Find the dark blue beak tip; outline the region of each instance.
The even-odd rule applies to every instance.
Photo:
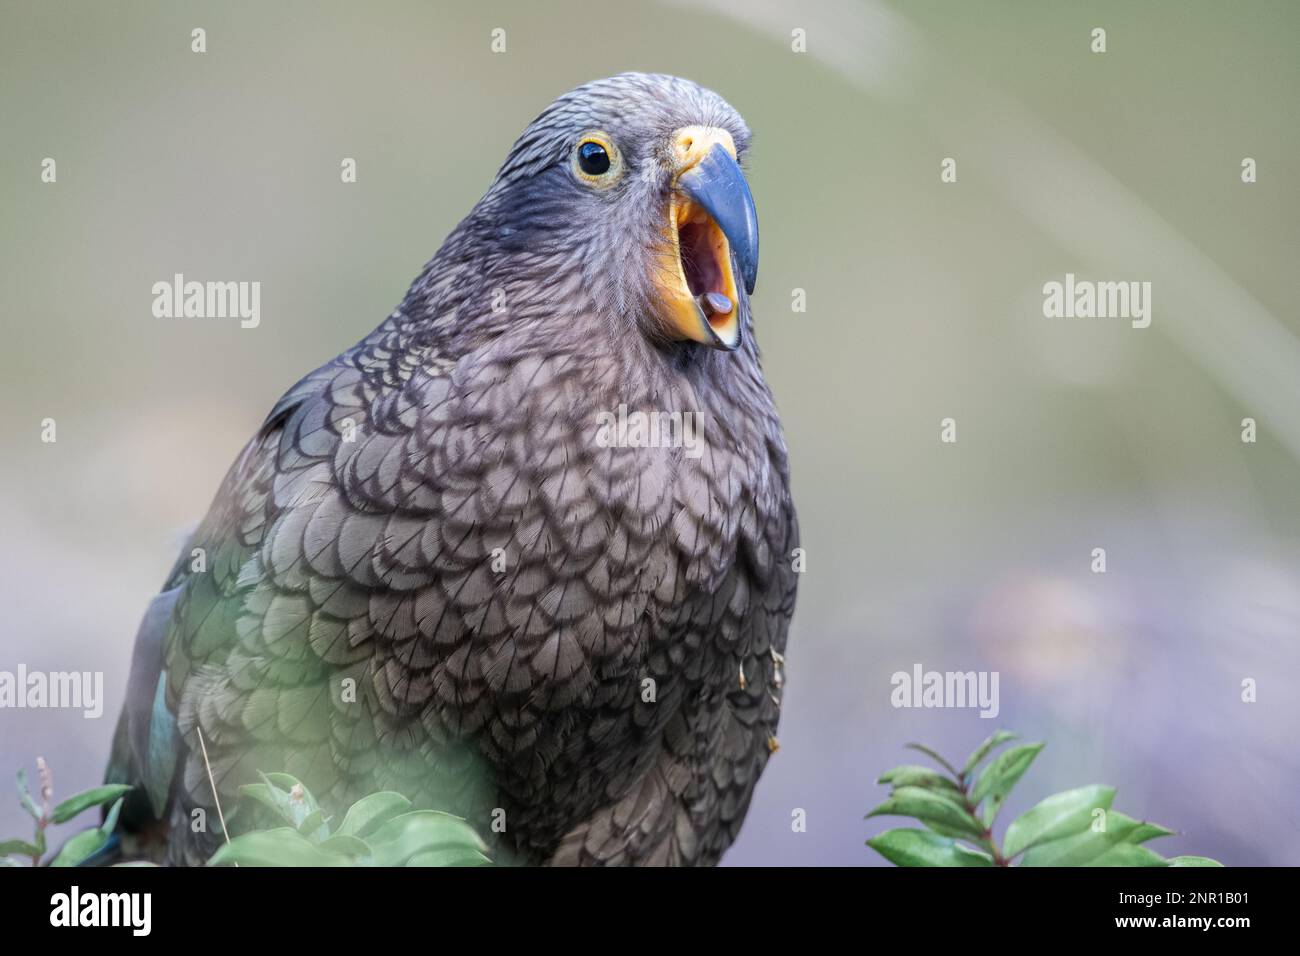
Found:
[[[703,160],[680,177],[678,185],[690,198],[701,205],[714,220],[727,238],[739,267],[739,275],[747,294],[752,294],[757,278],[759,243],[757,216],[752,195],[738,163],[724,147],[716,145]]]

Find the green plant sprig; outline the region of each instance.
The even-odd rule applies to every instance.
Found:
[[[888,798],[866,816],[911,816],[927,827],[890,829],[865,842],[897,866],[1007,867],[1013,866],[1221,866],[1206,857],[1182,856],[1166,859],[1142,844],[1152,839],[1172,835],[1173,831],[1111,810],[1115,789],[1101,785],[1090,785],[1050,796],[1009,823],[1000,846],[992,829],[1005,800],[1043,748],[1043,743],[1020,744],[988,758],[1017,736],[1001,729],[988,738],[972,753],[960,770],[929,747],[914,743],[906,746],[930,756],[945,772],[918,765],[903,765],[884,772],[877,782],[892,788]]]
[[[111,838],[124,797],[131,787],[121,785],[107,785],[80,792],[51,807],[54,787],[51,770],[42,758],[37,757],[37,769],[40,782],[39,800],[31,793],[26,772],[20,769],[17,774],[17,786],[20,804],[35,821],[33,840],[13,839],[0,841],[0,866],[19,866],[16,856],[29,858],[32,866],[42,866],[41,860],[47,850],[47,830],[49,826],[68,822],[86,810],[112,804],[101,825],[78,833],[66,842],[46,865],[55,867],[76,866],[100,850]]]
[[[487,848],[472,827],[461,818],[439,811],[413,809],[412,803],[400,793],[386,791],[370,794],[353,804],[335,829],[309,790],[299,780],[285,773],[261,774],[262,782],[241,787],[241,795],[269,809],[284,826],[249,830],[230,839],[210,858],[208,865],[337,867],[342,866],[479,866],[488,864]]]

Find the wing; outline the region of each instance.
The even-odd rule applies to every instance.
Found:
[[[237,785],[256,779],[257,771],[285,770],[327,795],[347,777],[371,770],[380,786],[403,771],[398,754],[379,762],[374,736],[384,732],[382,708],[374,707],[369,586],[410,512],[381,504],[410,495],[391,486],[367,501],[367,480],[388,482],[388,477],[360,471],[375,463],[352,460],[381,445],[390,451],[410,435],[409,410],[445,391],[446,364],[425,350],[411,349],[390,321],[353,352],[307,376],[284,396],[230,469],[206,517],[196,530],[138,631],[127,695],[107,773],[109,780],[141,784],[124,820],[138,829],[170,815],[174,857],[201,859],[220,838],[219,818],[237,816]],[[196,809],[215,823],[190,837]],[[397,751],[414,746],[396,734],[390,742]],[[399,780],[392,788],[413,792]]]
[[[194,668],[233,643],[235,632],[232,623],[242,606],[238,572],[257,551],[269,516],[267,493],[273,482],[285,421],[330,379],[333,372],[324,368],[307,377],[284,396],[229,470],[208,514],[182,550],[160,594],[151,601],[136,635],[124,707],[118,723],[105,780],[140,785],[125,805],[121,819],[127,828],[145,832],[166,819],[190,748],[201,749],[193,735],[183,739],[177,722],[180,694]]]

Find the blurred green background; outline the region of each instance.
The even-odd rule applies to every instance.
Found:
[[[755,131],[750,169],[764,240],[755,311],[766,370],[784,418],[808,564],[791,633],[781,740],[729,863],[879,864],[862,841],[891,822],[861,818],[884,792],[872,782],[916,738],[959,756],[998,725],[1050,743],[1006,809],[1014,814],[1051,791],[1094,781],[1118,786],[1117,808],[1180,830],[1160,851],[1207,854],[1231,864],[1300,864],[1300,314],[1300,122],[1300,4],[1277,2],[924,2],[701,0],[690,3],[3,2],[0,35],[0,264],[4,345],[0,352],[0,668],[103,670],[108,701],[99,721],[68,711],[0,711],[0,775],[47,757],[62,795],[98,781],[123,689],[137,620],[232,459],[284,388],[375,326],[489,182],[515,136],[553,97],[586,80],[630,69],[679,73],[720,91]],[[1154,322],[1142,331],[1121,320],[1045,320],[1041,287],[1064,276],[1153,282]],[[262,282],[262,324],[153,318],[151,285],[173,275]],[[912,668],[1000,671],[1001,715],[890,707],[890,674]],[[0,798],[0,836],[26,832],[16,800]],[[339,183],[341,158],[356,157],[359,182]],[[1259,420],[1258,444],[1239,441],[1244,416]],[[956,418],[958,443],[940,444],[939,421]],[[57,159],[58,184],[40,183],[42,158]],[[1089,51],[1091,28],[1107,29],[1108,53]],[[942,158],[957,159],[958,183],[939,182]],[[43,418],[58,420],[58,444],[40,443]],[[1090,572],[1092,548],[1107,548],[1108,573]],[[1260,181],[1242,184],[1240,161],[1256,158]],[[190,53],[192,28],[207,30],[207,54]],[[1240,701],[1244,678],[1258,681],[1258,703]],[[494,27],[506,29],[507,53],[489,50]],[[806,289],[807,313],[791,312],[792,289]],[[791,831],[793,809],[807,811],[807,833]],[[794,28],[806,31],[807,53],[791,52]]]

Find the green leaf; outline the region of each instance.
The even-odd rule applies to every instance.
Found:
[[[68,867],[77,866],[106,846],[112,837],[125,798],[119,796],[107,813],[101,826],[77,834],[67,841],[49,865],[55,867]]]
[[[977,779],[970,793],[971,802],[977,804],[987,796],[1005,796],[1028,768],[1045,744],[1039,743],[1016,746],[1000,754],[986,766]]]
[[[917,765],[903,765],[887,771],[879,777],[877,783],[891,785],[895,788],[905,786],[916,786],[934,789],[944,789],[956,792],[958,788],[957,783],[935,770]]]
[[[1148,848],[1130,843],[1123,842],[1115,845],[1104,853],[1085,864],[1092,867],[1164,867],[1169,865],[1167,860]]]
[[[313,842],[319,843],[329,837],[330,833],[326,821],[326,817],[323,809],[317,808],[309,813],[297,827],[298,831]]]
[[[236,837],[219,849],[208,862],[209,867],[235,863],[242,866],[290,867],[334,867],[347,865],[347,857],[325,851],[289,826],[270,830],[249,832]]]
[[[1137,820],[1114,810],[1105,813],[1105,830],[1095,831],[1091,821],[1084,831],[1041,843],[1026,851],[1020,865],[1037,867],[1052,866],[1163,866],[1166,862],[1159,855],[1137,845],[1152,839],[1172,835],[1172,831],[1155,824]]]
[[[882,815],[912,816],[928,824],[937,824],[950,833],[954,831],[981,837],[985,829],[960,803],[943,793],[919,787],[898,787],[884,802],[868,813],[867,817]]]
[[[283,821],[296,827],[297,822],[293,820],[293,811],[288,799],[287,793],[267,783],[244,784],[239,788],[241,796],[249,798],[273,810]]]
[[[1127,838],[1126,842],[1133,844],[1140,844],[1152,839],[1174,835],[1175,831],[1170,830],[1159,825],[1141,820]]]
[[[99,830],[106,840],[111,837],[116,826],[120,811],[125,798],[120,796],[107,813]]]
[[[296,828],[301,826],[311,813],[319,808],[312,794],[295,778],[290,775],[281,773],[260,773],[263,782],[259,784],[248,784],[240,787],[240,792],[275,811],[286,823]]]
[[[905,746],[923,753],[930,757],[947,770],[955,778],[959,776],[957,770],[940,755],[937,752],[926,746],[918,743],[910,743]]]
[[[1096,817],[1082,831],[1041,843],[1026,850],[1020,865],[1032,867],[1058,866],[1073,867],[1089,865],[1118,844],[1125,843],[1134,844],[1142,841],[1132,839],[1144,824],[1119,812],[1108,811],[1104,818],[1105,829],[1101,830],[1094,829]]]
[[[409,867],[469,867],[490,865],[490,860],[483,854],[475,849],[464,847],[451,847],[421,852],[409,858],[405,865]]]
[[[1008,795],[1009,794],[1003,794],[999,796],[989,796],[984,804],[980,809],[978,816],[985,827],[991,829]]]
[[[1210,858],[1199,856],[1179,856],[1168,859],[1168,865],[1174,867],[1223,867],[1223,864]]]
[[[403,866],[411,857],[431,850],[458,847],[486,852],[486,848],[475,832],[463,819],[438,811],[423,810],[404,813],[389,820],[371,834],[367,841],[371,848],[373,863],[378,866]]]
[[[1005,731],[999,730],[982,742],[971,754],[962,770],[961,775],[964,780],[992,751],[1006,742],[1016,738],[1016,734]]]
[[[364,837],[376,828],[394,817],[411,809],[412,805],[407,798],[398,793],[390,791],[383,791],[366,796],[352,805],[338,829],[336,834]]]
[[[33,819],[39,821],[41,817],[41,811],[31,794],[25,769],[19,769],[16,774],[18,794],[20,799],[20,803]]]
[[[1003,853],[1009,859],[1035,845],[1079,832],[1090,826],[1095,809],[1109,810],[1114,797],[1114,788],[1101,785],[1090,785],[1050,796],[1020,816],[1009,825],[1003,842]]]
[[[67,841],[49,865],[53,867],[75,867],[96,853],[106,844],[108,837],[98,827],[80,832]]]
[[[986,826],[990,825],[1011,790],[1027,770],[1043,747],[1042,743],[1019,745],[1005,751],[992,760],[980,774],[971,791],[969,799],[971,804],[976,805],[987,799],[981,819]]]
[[[986,854],[963,846],[951,839],[921,829],[901,828],[886,831],[866,841],[868,845],[899,867],[990,867],[994,865],[992,858]]]
[[[318,844],[319,848],[326,852],[351,858],[353,862],[364,862],[371,854],[370,848],[362,839],[349,835],[336,834]]]
[[[20,839],[7,840],[0,843],[0,858],[11,854],[29,857],[41,856],[42,851],[38,846]]]
[[[61,802],[53,808],[51,818],[54,824],[65,823],[87,809],[109,803],[127,793],[133,788],[129,785],[112,784],[94,788],[77,794]]]
[[[300,799],[308,808],[308,812],[317,808],[318,804],[311,792],[296,778],[286,773],[261,773],[260,775],[264,781],[284,790],[292,796],[295,788],[300,788],[300,793],[294,800]]]

